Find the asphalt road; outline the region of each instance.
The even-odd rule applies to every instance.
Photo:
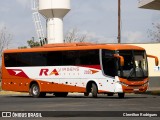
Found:
[[[128,93],[124,99],[119,99],[116,95],[112,97],[108,97],[107,95],[99,95],[98,98],[92,98],[91,96],[87,97],[85,97],[81,94],[69,94],[69,96],[65,98],[58,98],[51,95],[49,95],[45,98],[33,98],[27,95],[23,95],[20,94],[16,95],[0,95],[0,111],[160,111],[160,96],[146,95],[134,94],[128,95]],[[70,119],[64,118],[68,120]]]

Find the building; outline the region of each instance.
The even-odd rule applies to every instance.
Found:
[[[139,0],[139,6],[138,4],[139,8],[150,9],[156,10],[160,10],[160,0]]]
[[[153,60],[149,58],[148,61],[149,65],[149,69],[150,83],[151,88],[154,87],[160,88],[160,69],[159,71],[155,71],[154,66],[154,60]],[[160,0],[139,0],[139,2],[138,7],[141,8],[155,10],[160,10]],[[159,62],[160,60],[160,43],[156,43],[154,44],[137,44],[135,45],[140,46],[146,49],[147,53],[147,54],[151,54],[156,56],[159,57]],[[160,68],[160,63],[159,66]]]

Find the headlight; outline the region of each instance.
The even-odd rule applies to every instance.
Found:
[[[122,82],[118,81],[118,83],[122,85],[127,87],[128,85]]]
[[[148,82],[146,82],[146,83],[141,86],[147,86],[148,84]]]

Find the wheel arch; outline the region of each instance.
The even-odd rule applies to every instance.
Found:
[[[34,80],[30,82],[29,87],[29,91],[30,93],[30,89],[33,84],[37,84],[39,87],[40,93],[41,91],[41,86],[39,82]]]
[[[86,85],[86,92],[90,93],[91,92],[92,84],[93,82],[97,87],[98,90],[98,85],[96,81],[94,80],[89,80]]]

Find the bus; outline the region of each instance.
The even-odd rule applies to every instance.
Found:
[[[131,45],[123,44],[105,44],[83,43],[64,43],[62,44],[50,44],[35,48],[20,49],[4,50],[2,57],[2,89],[6,91],[27,92],[34,97],[45,97],[46,93],[50,93],[57,97],[66,97],[69,92],[74,93],[84,93],[85,96],[89,96],[90,92],[94,99],[99,94],[108,94],[108,96],[112,96],[117,93],[119,98],[124,98],[126,93],[144,92],[148,89],[149,83],[148,72],[148,68],[147,57],[151,57],[155,59],[155,63],[158,67],[158,57],[151,55],[147,55],[145,49],[140,47]]]

